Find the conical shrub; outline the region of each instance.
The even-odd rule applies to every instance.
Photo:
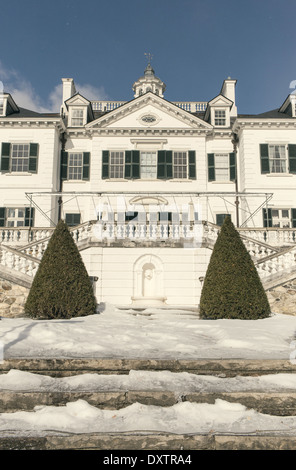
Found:
[[[38,270],[35,276],[28,296],[25,305],[25,314],[34,318],[45,318],[49,319],[58,318],[68,318],[93,314],[96,312],[96,301],[88,274],[83,262],[82,258],[65,222],[61,220],[57,225],[55,230],[42,257]]]
[[[226,217],[219,234],[212,253],[204,281],[200,302],[200,317],[210,319],[256,319],[265,318],[270,315],[270,306],[259,276],[255,266],[244,244],[229,217]]]

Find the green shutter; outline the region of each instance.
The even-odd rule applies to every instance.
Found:
[[[188,173],[189,175],[189,179],[196,179],[196,156],[195,151],[189,151],[188,155],[189,163],[189,169]]]
[[[166,169],[166,178],[169,179],[173,178],[173,152],[171,151],[165,151]]]
[[[33,226],[34,216],[34,208],[32,207],[30,207],[25,209],[25,226],[28,227],[28,226],[31,227]]]
[[[62,180],[66,180],[68,177],[68,152],[64,151],[62,151],[61,154],[61,178]]]
[[[234,152],[233,152],[229,154],[229,161],[230,177],[230,181],[235,181],[236,179],[236,156]]]
[[[169,151],[162,150],[158,152],[157,173],[157,178],[160,179],[172,179],[173,177],[173,152],[168,150]]]
[[[130,179],[136,179],[140,178],[140,151],[136,150],[131,150],[133,151],[127,150],[129,151],[125,151],[125,169],[124,174],[125,178]]]
[[[215,162],[214,153],[210,153],[209,155],[208,153],[208,181],[215,181]]]
[[[291,217],[292,227],[295,228],[296,226],[296,209],[294,208],[292,208],[291,211]]]
[[[266,227],[272,227],[272,213],[270,208],[266,210],[266,208],[264,208],[263,211],[263,226]]]
[[[11,144],[9,143],[2,143],[1,156],[1,170],[2,172],[9,171],[10,169],[10,150]]]
[[[36,173],[37,173],[38,152],[38,144],[36,143],[31,143],[30,145],[29,162],[29,166],[28,168],[29,172]]]
[[[140,151],[137,150],[133,150],[132,153],[132,178],[136,179],[140,178]]]
[[[5,225],[5,224],[6,208],[4,207],[0,207],[0,227],[4,227]]]
[[[294,144],[289,144],[288,147],[289,165],[289,173],[291,173],[296,174],[296,145]]]
[[[261,167],[261,173],[264,174],[270,173],[269,161],[269,157],[268,144],[260,144],[260,149]]]
[[[85,180],[89,180],[90,176],[90,153],[88,152],[84,152],[83,155],[83,166],[82,179]]]
[[[158,154],[157,171],[157,178],[160,179],[165,179],[166,177],[166,168],[165,151],[163,150],[159,151],[158,150]]]
[[[109,151],[105,150],[102,153],[102,179],[108,179],[109,177]]]
[[[132,151],[128,150],[129,151],[125,151],[125,163],[124,172],[124,176],[126,179],[130,179],[132,176]]]

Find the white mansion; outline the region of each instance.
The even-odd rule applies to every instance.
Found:
[[[235,96],[236,80],[225,78],[220,92],[208,102],[169,102],[164,98],[165,84],[156,76],[150,62],[142,76],[133,85],[134,98],[127,102],[90,101],[76,90],[73,79],[63,78],[63,99],[59,114],[42,114],[19,107],[10,94],[4,93],[0,103],[0,146],[1,150],[0,195],[0,236],[1,278],[17,285],[29,287],[50,236],[59,218],[63,218],[70,227],[89,274],[93,279],[98,302],[109,302],[119,306],[143,307],[148,305],[197,307],[206,269],[219,228],[227,214],[231,216],[255,262],[266,289],[295,278],[296,192],[296,96],[292,93],[278,109],[258,115],[240,115],[237,110]]]

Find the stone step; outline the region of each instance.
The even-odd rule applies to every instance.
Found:
[[[260,413],[277,416],[296,416],[296,393],[290,390],[277,392],[247,391],[235,392],[188,392],[181,394],[167,390],[152,390],[134,390],[86,391],[49,392],[39,391],[20,391],[0,390],[0,413],[4,413],[20,411],[33,411],[35,406],[65,406],[67,403],[79,400],[84,400],[91,405],[103,409],[118,410],[136,403],[140,403],[144,405],[164,407],[169,407],[181,402],[201,403],[214,404],[217,398],[232,403],[238,403],[256,411]]]
[[[296,361],[292,361],[288,359],[213,359],[182,359],[178,360],[162,359],[137,359],[107,358],[72,358],[58,359],[54,358],[50,359],[46,358],[34,359],[13,358],[0,361],[0,374],[5,373],[12,369],[18,370],[56,377],[64,377],[86,373],[109,374],[128,374],[131,370],[148,371],[159,371],[186,372],[201,375],[212,375],[224,377],[234,377],[238,375],[245,376],[252,376],[277,373],[296,373]]]
[[[194,455],[185,451],[208,450],[296,450],[296,434],[292,435],[274,432],[270,433],[243,433],[239,434],[219,433],[183,434],[179,435],[161,432],[155,432],[145,433],[141,432],[111,433],[90,433],[86,434],[60,433],[47,433],[43,435],[20,435],[12,432],[8,433],[0,433],[0,450],[85,450],[108,451],[108,453],[101,454],[101,458],[110,457],[113,451],[119,450],[126,451],[130,450],[137,451],[145,451],[146,454],[138,454],[138,462],[144,464],[149,450],[156,451],[158,456],[160,450],[179,451],[178,455],[186,456],[191,455],[191,463]],[[150,458],[150,464],[153,464],[153,453]],[[134,455],[130,453],[121,455]],[[165,464],[164,457],[161,458]]]

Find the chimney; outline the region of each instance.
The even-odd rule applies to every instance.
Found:
[[[224,96],[229,99],[233,102],[233,105],[230,111],[230,116],[237,116],[237,108],[235,102],[235,88],[237,81],[238,80],[232,79],[229,76],[223,83],[222,88],[220,93]]]
[[[62,78],[63,87],[63,91],[62,106],[64,112],[66,112],[66,106],[64,106],[65,101],[72,97],[76,92],[74,81],[72,78]]]

